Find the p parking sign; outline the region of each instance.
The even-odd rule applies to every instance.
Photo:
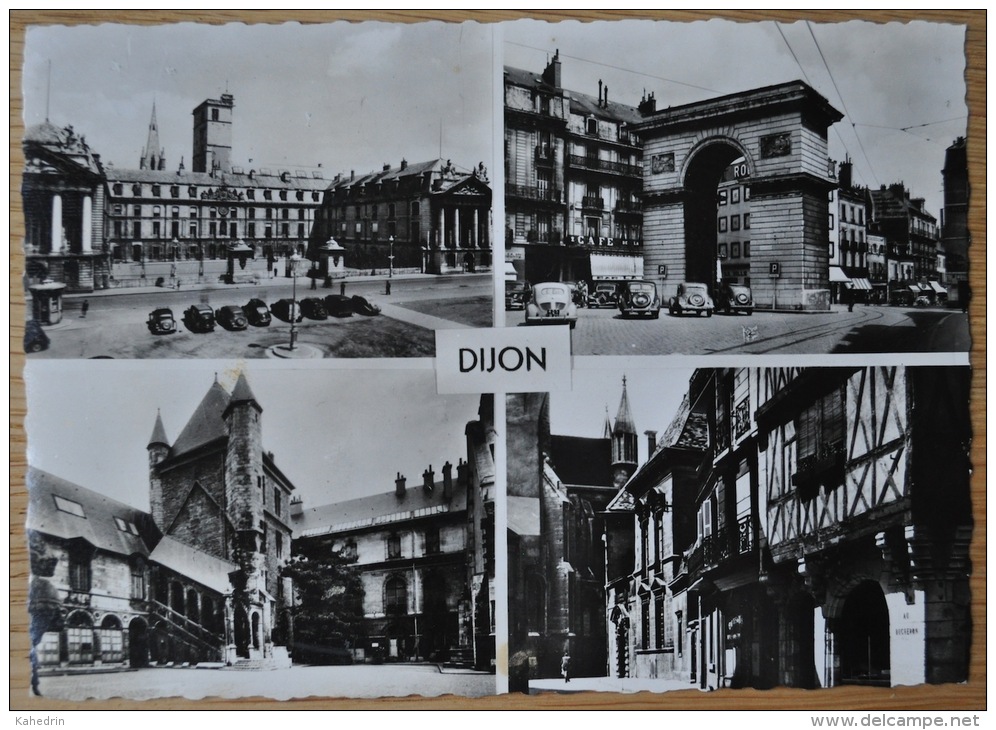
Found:
[[[667,278],[667,265],[658,265],[658,275],[663,278]]]
[[[769,265],[769,276],[773,278],[778,278],[780,275],[780,262],[770,262]]]

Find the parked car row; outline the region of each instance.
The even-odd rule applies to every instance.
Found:
[[[506,309],[525,308],[527,324],[569,323],[573,328],[577,320],[576,288],[569,282],[545,282],[531,286],[517,282],[506,282]],[[718,299],[714,301],[708,285],[694,282],[683,282],[677,285],[676,295],[669,298],[667,305],[669,313],[673,316],[692,314],[710,316],[717,311],[732,314],[740,313],[753,314],[754,306],[751,288],[737,284],[724,284],[719,290]],[[594,308],[611,306],[618,309],[622,318],[643,316],[658,319],[663,302],[655,282],[646,280],[627,280],[619,282],[598,282],[587,299],[588,306]]]
[[[245,306],[225,305],[215,310],[206,304],[193,304],[183,311],[182,321],[189,331],[202,333],[211,332],[218,325],[229,331],[246,330],[249,326],[260,327],[270,326],[273,316],[284,322],[300,322],[305,318],[313,320],[326,320],[329,316],[340,317],[351,316],[355,313],[365,316],[375,316],[381,312],[379,307],[360,296],[330,295],[324,298],[305,298],[298,301],[285,298],[268,305],[260,298],[251,298]],[[147,326],[151,334],[161,335],[174,333],[179,329],[171,308],[162,307],[154,309],[147,317]]]

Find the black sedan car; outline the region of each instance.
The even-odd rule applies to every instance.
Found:
[[[317,298],[306,298],[301,301],[301,312],[304,317],[314,320],[324,320],[328,318],[328,313],[321,299]]]
[[[190,331],[203,333],[215,330],[215,322],[214,313],[210,306],[203,304],[195,304],[186,309],[183,316],[184,323]]]
[[[324,303],[327,313],[332,316],[339,318],[352,316],[353,312],[353,303],[351,298],[344,295],[329,295],[324,298]]]
[[[217,323],[227,330],[234,331],[246,330],[248,322],[245,314],[241,307],[232,305],[227,305],[220,308],[216,311],[215,316]]]
[[[505,289],[505,308],[507,311],[514,310],[524,310],[528,298],[529,288],[525,282],[519,281],[504,281]]]
[[[365,298],[355,294],[351,299],[351,306],[353,311],[364,316],[375,316],[381,314],[381,308],[377,305],[370,302]]]
[[[245,313],[248,323],[254,326],[269,326],[272,319],[269,309],[264,301],[257,298],[252,298],[243,308],[243,312]]]
[[[291,299],[280,299],[271,306],[270,310],[272,315],[285,322],[291,322],[292,318],[296,322],[302,321],[302,316],[300,304]]]
[[[754,309],[751,289],[746,286],[738,284],[724,284],[721,288],[716,304],[717,311],[723,311],[729,313],[734,313],[743,312],[751,316]]]
[[[26,353],[36,353],[48,349],[50,343],[50,339],[43,329],[39,321],[34,319],[26,321],[24,340],[24,348]]]
[[[157,308],[148,315],[147,322],[147,326],[150,332],[155,335],[171,334],[177,332],[177,325],[171,308]]]

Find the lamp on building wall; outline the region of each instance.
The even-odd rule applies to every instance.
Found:
[[[389,238],[389,278],[393,278],[393,263],[394,259],[393,248],[395,242],[395,238],[392,234]]]
[[[292,303],[290,315],[291,328],[290,331],[290,344],[289,348],[292,352],[295,347],[297,335],[297,331],[296,327],[298,306],[296,295],[296,280],[299,274],[299,267],[303,258],[297,252],[289,257],[289,267],[292,280]]]

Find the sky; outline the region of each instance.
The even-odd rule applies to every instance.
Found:
[[[610,100],[636,106],[644,92],[653,92],[660,109],[793,80],[805,80],[846,117],[829,131],[829,157],[841,162],[848,155],[854,163],[855,183],[875,187],[903,180],[914,196],[927,198],[927,210],[939,219],[943,201],[941,172],[946,148],[967,130],[964,26],[920,22],[880,24],[856,21],[836,24],[806,23],[738,23],[722,20],[677,23],[661,21],[563,22],[554,24],[527,20],[503,25],[504,64],[540,73],[557,48],[560,52],[563,88],[598,96],[598,79],[609,86]]]
[[[26,373],[29,410],[27,421],[29,464],[143,510],[148,508],[148,445],[159,409],[170,442],[175,440],[216,378],[230,392],[242,368],[262,409],[263,448],[273,452],[277,466],[293,481],[306,506],[317,506],[365,495],[393,491],[398,470],[417,485],[430,464],[439,478],[444,461],[466,460],[465,425],[478,417],[479,395],[436,395],[435,374],[431,368],[378,367],[355,362],[349,367],[282,368],[268,361],[254,361],[250,364],[213,361],[102,361],[99,368],[92,360],[31,363]]]
[[[645,430],[655,430],[659,439],[670,424],[687,390],[693,370],[661,367],[657,358],[634,358],[624,367],[599,363],[596,369],[575,369],[572,374],[572,391],[550,392],[550,425],[552,434],[595,438],[603,436],[607,408],[610,422],[614,425],[622,394],[622,378],[626,376],[626,387],[630,409],[638,434],[639,464],[644,463],[648,457]]]
[[[483,161],[492,168],[492,34],[486,25],[427,23],[410,25],[342,22],[321,25],[273,24],[209,26],[190,23],[155,26],[100,25],[31,27],[27,32],[23,83],[26,127],[48,119],[59,126],[70,124],[102,158],[120,168],[137,168],[155,103],[160,139],[169,169],[176,170],[181,158],[191,170],[192,110],[202,102],[230,92],[235,101],[232,164],[238,166],[311,171],[321,165],[329,179],[338,173],[379,171],[384,163],[429,161],[441,156],[466,170]]]

